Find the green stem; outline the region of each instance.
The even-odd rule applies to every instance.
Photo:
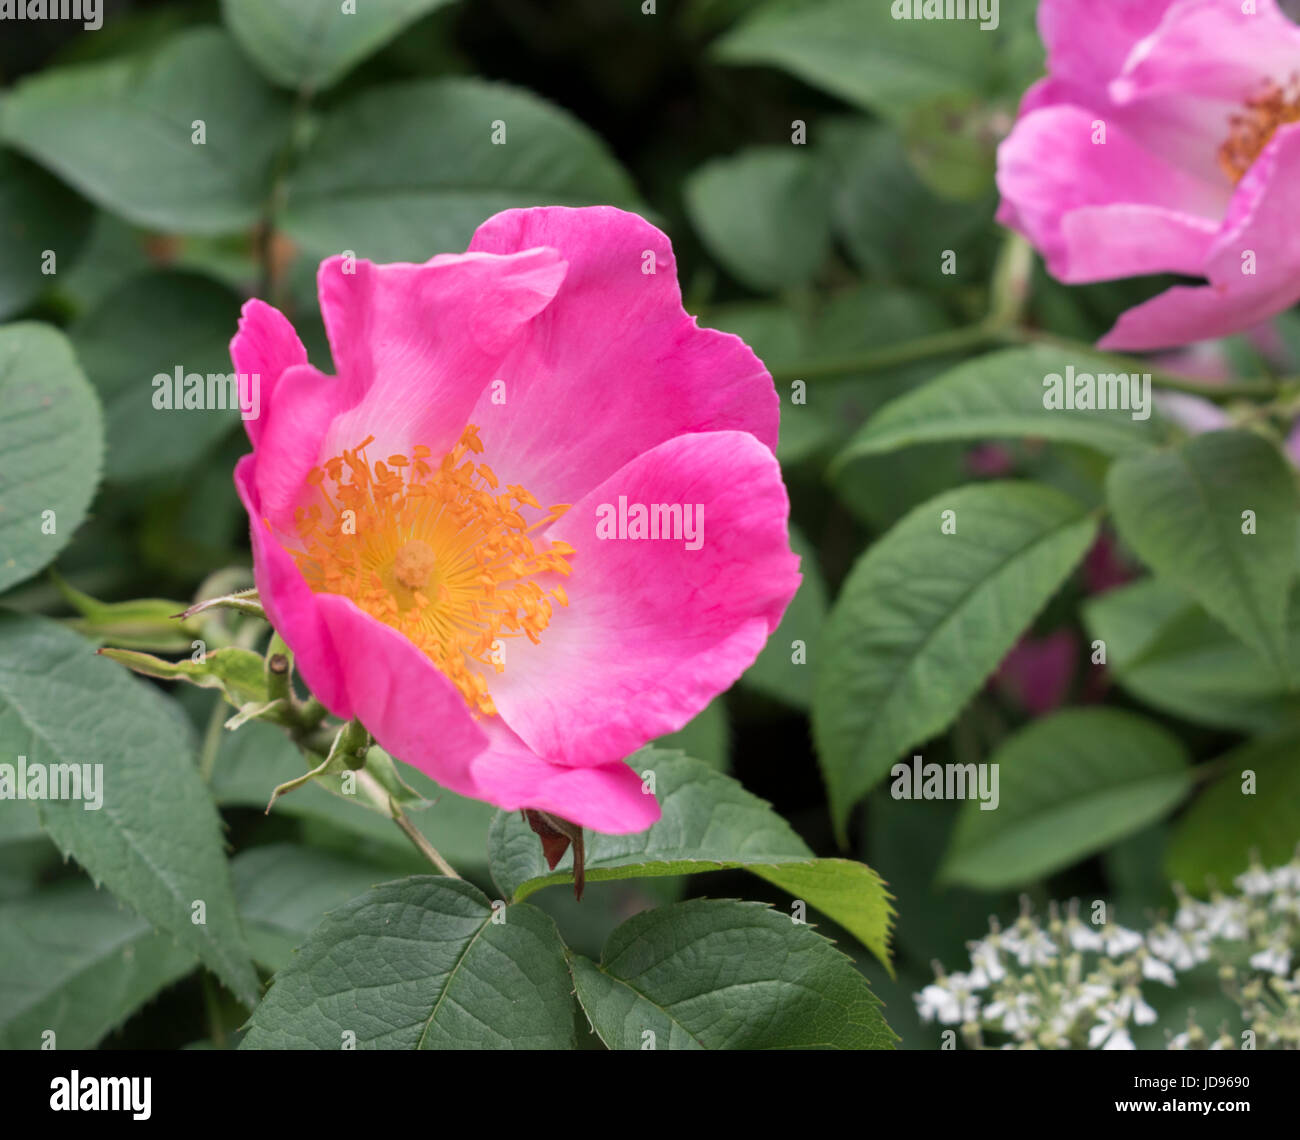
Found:
[[[445,876],[458,879],[462,878],[420,831],[416,827],[404,811],[368,772],[362,770],[357,772],[357,778],[359,785],[363,783],[372,795],[381,795],[385,797],[389,807],[390,816],[421,854]]]
[[[281,293],[282,282],[276,272],[274,257],[275,221],[284,203],[288,173],[292,166],[298,145],[302,122],[311,103],[313,91],[305,86],[299,89],[291,112],[285,141],[275,156],[267,193],[255,236],[256,255],[259,267],[258,296],[283,308]]]
[[[1214,402],[1228,402],[1243,398],[1274,398],[1285,381],[1263,379],[1236,381],[1204,381],[1175,375],[1152,367],[1151,360],[1101,351],[1083,342],[1039,330],[1022,329],[1010,334],[1019,342],[1031,344],[1043,344],[1088,354],[1093,359],[1114,364],[1116,371],[1151,374],[1153,386],[1167,390],[1195,395]]]
[[[209,1032],[209,1038],[216,1049],[225,1049],[227,1041],[221,1013],[219,996],[210,974],[205,971],[202,974],[202,985],[205,1009]]]
[[[1286,386],[1296,384],[1296,378],[1228,381],[1204,381],[1175,375],[1152,366],[1150,360],[1100,351],[1090,344],[1038,330],[1005,327],[999,321],[985,320],[975,324],[857,354],[811,361],[805,364],[779,366],[771,370],[774,381],[779,384],[799,380],[831,379],[869,373],[952,353],[968,352],[982,347],[1019,344],[1044,344],[1089,355],[1089,359],[1113,364],[1117,371],[1152,375],[1152,385],[1160,389],[1194,395],[1216,403],[1226,403],[1241,399],[1275,398]]]
[[[779,384],[799,380],[827,379],[877,371],[946,354],[962,352],[1007,341],[1008,334],[985,320],[975,324],[853,355],[811,361],[805,364],[772,368],[773,381]]]
[[[205,784],[210,782],[223,735],[223,728],[228,710],[223,698],[219,694],[214,702],[205,731],[200,753],[200,775]]]

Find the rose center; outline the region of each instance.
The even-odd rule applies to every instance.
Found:
[[[553,617],[552,598],[567,607],[567,595],[555,576],[569,576],[572,547],[561,541],[535,542],[530,534],[559,518],[569,507],[561,504],[544,510],[524,487],[510,484],[503,492],[492,468],[474,458],[485,448],[472,424],[436,466],[426,446],[373,463],[365,454],[373,436],[309,472],[310,497],[294,511],[298,547],[287,547],[313,591],[340,594],[407,637],[454,682],[475,714],[495,715],[483,668],[504,672],[506,639],[525,636],[536,644]]]
[[[1300,85],[1294,77],[1285,88],[1272,82],[1262,93],[1247,100],[1244,112],[1233,115],[1229,121],[1230,133],[1217,152],[1219,165],[1234,184],[1238,183],[1253,164],[1281,126],[1300,121]]]
[[[394,574],[400,584],[410,590],[415,591],[424,590],[436,563],[436,557],[432,548],[422,539],[412,539],[398,550],[394,563]]]

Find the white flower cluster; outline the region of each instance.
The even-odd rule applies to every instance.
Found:
[[[1077,899],[1063,909],[1052,902],[1046,926],[1040,925],[1025,900],[1020,917],[1005,931],[992,919],[987,937],[970,943],[971,969],[947,974],[936,962],[936,981],[914,996],[923,1020],[958,1026],[971,1047],[987,1048],[986,1033],[1009,1037],[1001,1048],[1077,1048],[1134,1049],[1130,1028],[1154,1023],[1158,1016],[1141,991],[1146,982],[1176,986],[1177,974],[1208,962],[1217,966],[1225,988],[1241,1008],[1249,1036],[1257,1048],[1300,1048],[1300,962],[1293,966],[1300,943],[1300,848],[1290,864],[1269,870],[1256,864],[1234,881],[1239,892],[1198,901],[1176,884],[1179,905],[1172,921],[1161,921],[1144,934],[1104,921],[1105,905],[1097,904],[1093,925],[1080,920]],[[1238,1042],[1224,1030],[1211,1044],[1200,1028],[1190,1021],[1187,1030],[1169,1039],[1169,1048],[1235,1048]]]

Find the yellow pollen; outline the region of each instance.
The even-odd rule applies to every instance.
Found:
[[[1218,151],[1218,163],[1235,186],[1250,168],[1281,126],[1300,121],[1300,86],[1294,76],[1286,88],[1271,82],[1263,93],[1247,100],[1245,112],[1230,117],[1230,134]]]
[[[473,458],[485,449],[475,425],[469,425],[454,448],[435,464],[429,447],[417,446],[410,453],[371,462],[364,453],[373,436],[312,470],[306,479],[316,496],[294,511],[297,546],[286,546],[313,591],[341,594],[412,641],[455,684],[475,714],[496,714],[481,666],[504,673],[504,639],[524,637],[537,644],[553,615],[552,599],[566,607],[569,597],[555,579],[545,588],[542,583],[551,575],[569,576],[573,546],[529,537],[568,511],[565,503],[544,510],[524,487],[510,484],[503,492],[493,469]]]

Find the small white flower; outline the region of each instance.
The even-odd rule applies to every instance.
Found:
[[[1036,1009],[1037,999],[1032,993],[1022,992],[1007,999],[1000,1000],[985,1008],[985,1018],[991,1022],[1001,1021],[1000,1028],[1005,1032],[1018,1035],[1033,1031],[1037,1026],[1039,1020]]]
[[[970,992],[969,980],[965,974],[953,973],[942,981],[927,985],[915,998],[922,1021],[938,1020],[941,1024],[960,1024],[964,1022],[979,1020],[979,1002]]]
[[[1106,1042],[1102,1047],[1103,1051],[1108,1050],[1135,1050],[1136,1047],[1126,1029],[1119,1028],[1107,1038]]]
[[[1019,964],[1023,967],[1050,964],[1056,956],[1056,947],[1049,936],[1040,928],[1030,925],[1024,930],[1019,923],[1003,937],[1003,947],[1015,956]]]
[[[1132,1049],[1134,1047],[1127,1031],[1127,1022],[1132,1003],[1131,997],[1127,993],[1111,1004],[1100,1007],[1096,1011],[1097,1023],[1089,1030],[1088,1043],[1090,1048],[1099,1048]],[[1120,1040],[1115,1044],[1110,1044],[1111,1039],[1118,1036]]]
[[[1116,924],[1112,926],[1108,926],[1102,936],[1106,955],[1112,958],[1120,957],[1133,951],[1142,945],[1143,940],[1140,934]]]
[[[1300,890],[1300,862],[1293,861],[1288,864],[1275,869],[1271,873],[1273,890]]]
[[[1146,1002],[1139,993],[1134,995],[1133,1004],[1133,1018],[1137,1025],[1147,1025],[1152,1024],[1156,1021],[1158,1016],[1156,1010]]]
[[[1072,947],[1077,950],[1082,951],[1100,950],[1104,944],[1101,934],[1094,930],[1076,918],[1072,917],[1066,923],[1067,936]]]
[[[1250,897],[1266,895],[1272,893],[1275,888],[1275,874],[1257,866],[1253,866],[1250,870],[1236,877],[1234,881],[1238,888],[1246,895]]]
[[[969,945],[973,969],[972,976],[978,975],[987,979],[989,984],[999,982],[1006,976],[1006,971],[1000,960],[998,949],[990,939],[973,941]]]
[[[1222,898],[1203,906],[1204,928],[1211,937],[1238,942],[1246,937],[1245,909],[1238,900]]]
[[[1151,954],[1142,954],[1141,959],[1143,977],[1159,981],[1166,985],[1171,987],[1176,985],[1176,977],[1173,969],[1165,962]]]
[[[1281,943],[1275,943],[1262,951],[1258,952],[1250,957],[1249,962],[1252,968],[1263,970],[1284,978],[1289,973],[1292,953],[1289,947]]]
[[[1177,971],[1184,971],[1209,958],[1208,939],[1193,932],[1176,930],[1162,923],[1147,935],[1147,944],[1151,954],[1168,963]]]

